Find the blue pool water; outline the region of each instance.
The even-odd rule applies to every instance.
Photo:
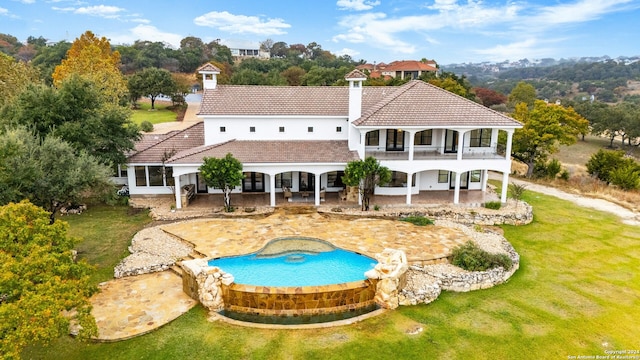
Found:
[[[337,284],[355,281],[360,281],[365,279],[364,273],[374,267],[377,261],[369,257],[341,249],[337,249],[330,251],[317,253],[291,252],[279,256],[269,257],[260,257],[255,254],[214,259],[208,262],[209,266],[216,266],[233,275],[236,284],[281,287],[314,286]]]

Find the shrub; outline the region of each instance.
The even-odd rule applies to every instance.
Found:
[[[633,163],[633,159],[627,159],[624,157],[625,153],[621,150],[614,151],[601,149],[596,153],[592,155],[586,164],[587,170],[590,175],[594,176],[608,184],[611,182],[611,173],[614,169],[623,167],[628,164]]]
[[[491,202],[486,202],[484,205],[484,207],[489,209],[498,210],[501,208],[501,204],[502,205],[500,201],[489,201]]]
[[[142,123],[141,121],[140,127],[143,132],[149,132],[153,131],[154,127],[152,123],[148,121],[143,121]]]
[[[623,167],[612,170],[609,175],[610,177],[611,184],[615,185],[624,190],[631,190],[640,188],[640,169],[636,166],[628,165]]]
[[[546,177],[551,179],[555,179],[562,169],[561,163],[556,159],[553,159],[547,163],[546,166]]]
[[[478,245],[471,241],[467,241],[466,243],[453,249],[452,256],[452,264],[468,271],[485,271],[493,268],[502,267],[506,270],[510,270],[513,265],[512,260],[505,254],[493,254],[479,248]]]
[[[380,210],[380,206],[378,205],[374,205],[374,211],[379,211]]]
[[[560,174],[560,179],[565,180],[563,181],[568,181],[570,178],[570,174],[568,170],[564,169]]]
[[[426,217],[422,216],[409,216],[402,218],[399,220],[411,223],[415,225],[420,226],[433,225],[434,221]]]

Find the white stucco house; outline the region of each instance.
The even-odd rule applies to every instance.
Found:
[[[276,194],[287,188],[294,192],[307,192],[316,205],[320,205],[322,191],[337,192],[343,189],[342,172],[349,161],[373,156],[394,173],[392,183],[375,190],[376,195],[400,195],[410,205],[412,196],[421,192],[439,190],[453,191],[453,203],[458,203],[460,191],[486,191],[489,170],[503,173],[501,200],[505,202],[511,162],[510,156],[513,131],[523,126],[513,119],[469,100],[418,80],[413,80],[400,87],[364,87],[365,74],[356,69],[346,76],[349,87],[256,86],[218,85],[216,80],[220,70],[208,63],[198,70],[203,76],[203,96],[198,116],[204,120],[184,130],[162,135],[145,136],[128,159],[126,174],[121,174],[128,185],[131,196],[175,195],[177,208],[181,207],[181,193],[186,185],[200,193],[215,193],[221,190],[206,187],[198,173],[204,157],[224,157],[228,152],[242,162],[245,180],[234,192],[265,192],[270,194],[268,205],[276,206]],[[501,132],[506,135],[506,146],[498,146],[498,137]]]

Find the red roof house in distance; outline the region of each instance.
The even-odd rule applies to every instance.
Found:
[[[400,61],[395,61],[388,64],[383,63],[375,64],[364,64],[357,66],[357,69],[362,71],[367,70],[370,78],[376,78],[383,77],[385,78],[416,79],[426,72],[437,72],[437,63],[433,60],[422,61],[412,60],[402,60]]]

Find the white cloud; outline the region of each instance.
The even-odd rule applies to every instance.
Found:
[[[143,40],[155,42],[164,42],[169,44],[175,48],[179,48],[183,36],[178,34],[163,32],[153,26],[141,24],[133,28],[127,33],[121,34],[108,34],[104,36],[108,38],[112,44],[132,44],[137,40]]]
[[[238,34],[247,33],[266,36],[271,35],[278,35],[287,34],[284,30],[292,27],[281,19],[275,18],[264,19],[256,16],[235,15],[225,11],[219,12],[214,11],[195,18],[193,22],[197,25],[210,27],[233,34]]]
[[[115,18],[119,17],[119,15],[124,9],[114,6],[99,5],[97,6],[81,7],[74,10],[75,14],[87,15],[100,17],[107,18]]]
[[[376,0],[377,1],[363,0],[338,0],[337,5],[340,10],[353,10],[358,11],[369,10],[376,6],[380,5],[380,1]]]
[[[35,0],[13,0],[16,1],[26,4],[31,4],[35,3]]]
[[[9,13],[8,9],[0,7],[0,15],[5,15],[6,17]]]
[[[114,6],[98,5],[99,6],[79,7],[52,7],[53,10],[60,12],[69,12],[74,14],[94,16],[99,17],[111,19],[115,19],[119,18],[121,13],[125,11],[125,9]]]
[[[339,56],[348,55],[353,59],[355,59],[360,53],[360,52],[354,49],[348,48],[344,48],[342,49],[334,52],[334,53]]]
[[[623,10],[629,6],[638,7],[637,3],[634,4],[633,0],[582,0],[568,4],[560,4],[553,6],[544,6],[534,10],[537,13],[527,19],[526,24],[540,28],[541,27],[545,29],[552,26],[573,23],[581,23],[596,20],[609,13],[615,12]]]
[[[557,39],[550,41],[543,41],[533,38],[529,38],[524,40],[507,44],[502,44],[486,49],[476,49],[471,51],[477,54],[482,55],[487,59],[498,62],[510,59],[537,58],[541,58],[551,56],[557,49],[549,47],[547,43],[559,41]]]

